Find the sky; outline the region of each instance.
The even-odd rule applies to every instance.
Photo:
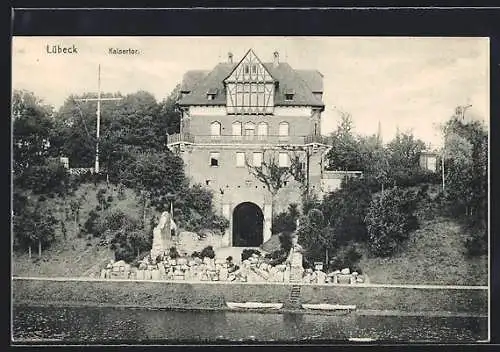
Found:
[[[434,146],[442,144],[438,126],[452,115],[457,105],[472,105],[467,113],[472,117],[484,120],[489,125],[489,38],[421,37],[13,37],[12,88],[30,90],[57,110],[69,95],[97,91],[97,66],[101,64],[101,87],[103,92],[128,94],[143,90],[153,93],[158,101],[168,96],[187,70],[200,69],[212,69],[218,62],[227,61],[227,52],[232,52],[237,63],[251,47],[262,62],[271,62],[274,50],[279,52],[281,61],[287,62],[295,69],[318,69],[324,76],[324,96],[325,110],[323,114],[322,130],[324,135],[336,129],[341,111],[351,114],[356,133],[367,135],[376,133],[380,122],[383,141],[392,140],[398,128],[401,132],[410,131],[417,137]],[[54,45],[76,46],[78,54],[53,54],[46,51]],[[109,48],[130,49],[139,50],[135,55],[109,55]]]

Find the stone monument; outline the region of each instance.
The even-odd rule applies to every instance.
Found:
[[[291,239],[292,241],[292,245],[289,254],[287,258],[286,263],[290,272],[290,277],[289,282],[301,282],[304,271],[303,264],[303,255],[304,251],[302,247],[298,243],[298,235],[296,230],[292,235]]]
[[[168,242],[171,236],[171,225],[172,221],[170,213],[166,212],[163,212],[160,218],[158,225],[154,228],[153,233],[153,241],[151,253],[151,258],[156,259],[158,255],[161,255],[168,251]]]

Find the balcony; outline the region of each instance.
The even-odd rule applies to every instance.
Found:
[[[321,144],[328,144],[328,138],[320,135],[294,136],[267,135],[263,136],[253,135],[221,135],[217,136],[207,135],[193,135],[189,133],[183,133],[181,134],[175,134],[167,136],[167,145],[171,145],[179,143],[204,144],[251,144],[290,145],[304,145],[316,143]]]

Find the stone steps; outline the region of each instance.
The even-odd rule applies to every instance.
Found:
[[[301,291],[301,286],[299,285],[293,285],[290,291],[290,293],[288,301],[289,304],[294,306],[298,306],[300,305]]]

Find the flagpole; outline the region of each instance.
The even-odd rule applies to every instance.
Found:
[[[100,114],[101,92],[101,77],[100,79],[101,72],[100,63],[98,66],[98,88],[97,109],[97,118],[96,139],[97,137],[96,144],[95,167],[95,174],[99,173],[99,149],[100,127]]]

